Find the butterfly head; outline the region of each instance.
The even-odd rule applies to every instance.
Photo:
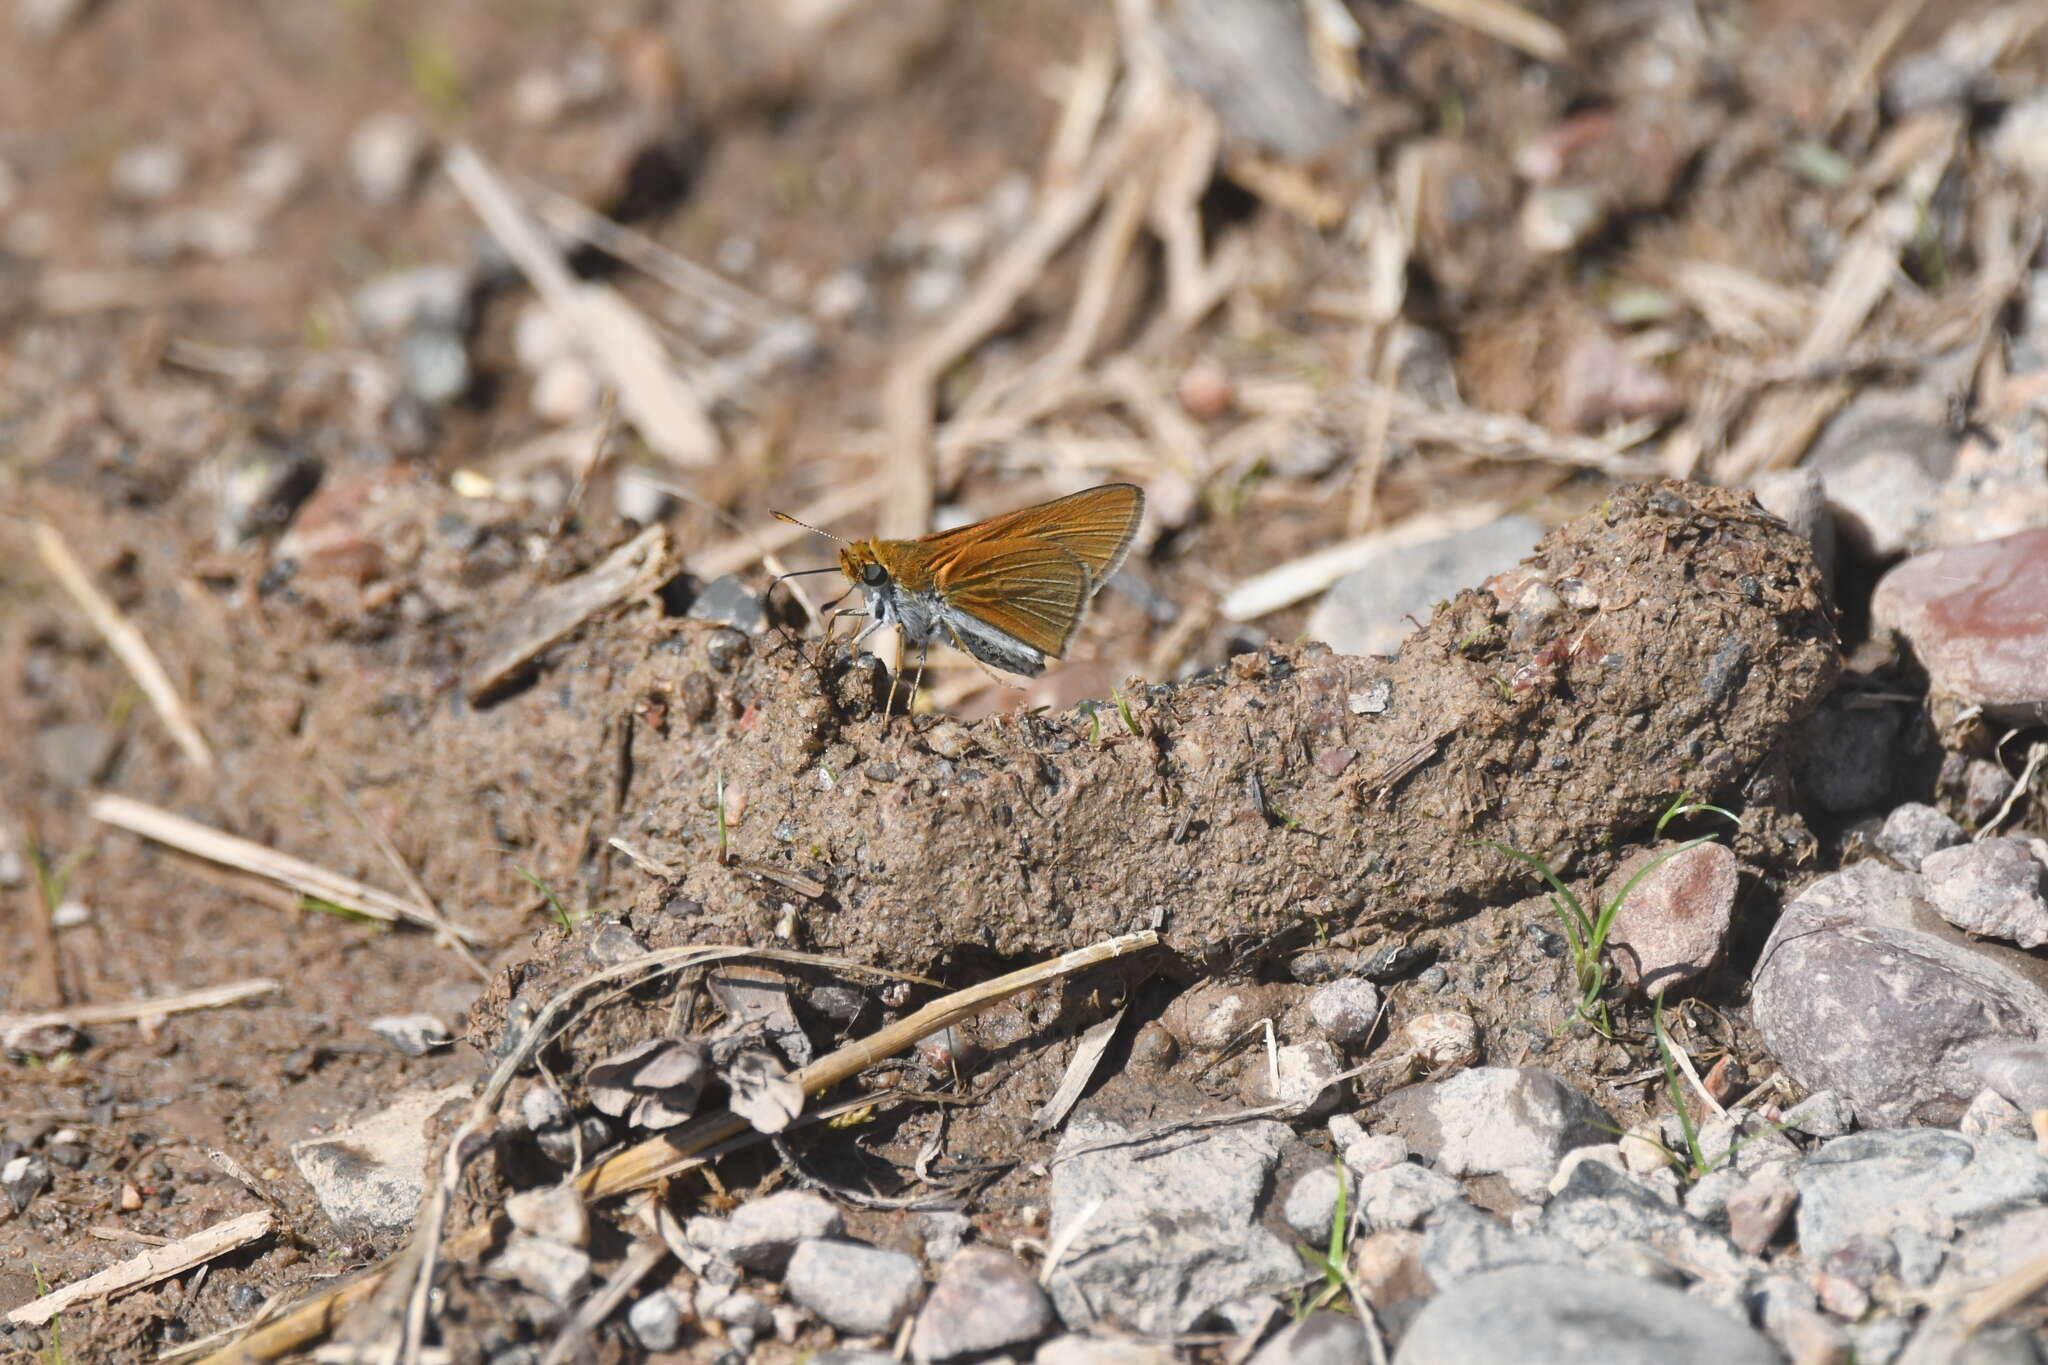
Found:
[[[885,588],[893,577],[877,552],[877,545],[872,539],[847,544],[840,550],[839,561],[841,570],[850,583],[870,595]]]

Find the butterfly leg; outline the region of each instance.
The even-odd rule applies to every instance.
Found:
[[[891,671],[891,683],[883,714],[885,726],[893,714],[894,700],[900,681],[900,668]],[[862,632],[863,636],[870,633],[881,624],[879,621]],[[920,679],[921,681],[922,663],[920,663]],[[915,698],[915,688],[911,697]]]
[[[916,698],[921,687],[929,649],[929,638],[921,645],[917,669],[907,707],[914,710],[916,703]]]

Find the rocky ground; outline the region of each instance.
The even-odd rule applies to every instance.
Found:
[[[48,1360],[563,1359],[2032,1361],[2048,1344],[2048,16],[2029,4],[1441,5],[1297,0],[469,7],[18,1],[0,57],[0,755],[0,1351]],[[1147,522],[1062,664],[1018,689],[943,651],[906,708],[883,662],[819,642],[816,579],[767,580],[834,554],[771,508],[842,535],[916,534],[1112,479],[1145,487]]]

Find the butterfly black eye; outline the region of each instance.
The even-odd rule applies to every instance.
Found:
[[[869,586],[880,586],[888,580],[888,573],[881,564],[874,562],[869,562],[862,570],[862,581]]]

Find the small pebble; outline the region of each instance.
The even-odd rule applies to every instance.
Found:
[[[435,1016],[425,1013],[385,1016],[370,1020],[367,1027],[405,1056],[418,1057],[451,1043],[451,1035],[445,1024]]]
[[[110,171],[110,178],[113,190],[123,198],[139,203],[160,202],[178,193],[185,183],[189,168],[188,160],[182,148],[167,140],[133,145],[123,150],[116,158]]]
[[[1967,836],[1958,824],[1936,808],[1921,803],[1909,802],[1896,807],[1887,817],[1876,839],[1878,849],[1910,871],[1918,871],[1929,854],[1961,844]]]
[[[784,1284],[791,1299],[830,1325],[850,1335],[867,1336],[891,1332],[905,1319],[924,1286],[918,1263],[907,1255],[857,1242],[818,1238],[801,1242],[789,1262]]]
[[[684,1317],[684,1305],[673,1290],[664,1289],[644,1296],[635,1302],[627,1312],[627,1323],[634,1336],[645,1350],[657,1352],[671,1351],[679,1344]]]
[[[430,150],[427,131],[418,121],[403,113],[389,112],[371,116],[358,126],[350,140],[347,153],[350,172],[359,195],[371,205],[384,208],[395,207],[410,196]]]
[[[1221,362],[1211,357],[1203,357],[1193,362],[1182,374],[1176,386],[1176,396],[1184,411],[1197,421],[1210,421],[1226,415],[1235,404],[1235,388],[1229,372]]]

